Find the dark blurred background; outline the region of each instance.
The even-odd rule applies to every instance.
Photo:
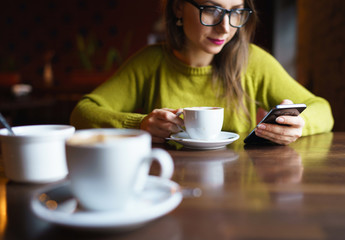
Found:
[[[148,44],[162,39],[161,11],[160,0],[132,1],[106,0],[99,1],[89,0],[14,0],[3,1],[0,14],[0,110],[13,125],[52,123],[68,124],[70,112],[82,95],[90,91],[112,74],[122,62],[139,49]],[[344,111],[345,105],[345,83],[344,79],[345,67],[345,2],[341,0],[328,1],[324,0],[255,0],[260,20],[254,42],[274,55],[294,78],[314,93],[323,97],[330,101],[336,121],[334,131],[345,131]],[[12,88],[17,83],[30,85],[33,90],[25,96],[23,88]]]

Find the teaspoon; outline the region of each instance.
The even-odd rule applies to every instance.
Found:
[[[2,114],[0,112],[0,122],[1,122],[4,127],[5,125],[5,127],[8,131],[10,135],[14,136],[15,134],[11,127],[10,126]]]

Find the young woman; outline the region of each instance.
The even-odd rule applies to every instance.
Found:
[[[183,125],[183,120],[174,114],[182,108],[194,106],[216,106],[225,108],[223,131],[247,133],[256,126],[256,117],[258,106],[268,110],[277,104],[296,103],[304,103],[309,107],[299,116],[279,116],[276,121],[285,125],[262,124],[256,129],[256,134],[279,144],[287,145],[302,136],[330,131],[333,126],[333,118],[329,104],[325,99],[315,96],[288,75],[278,62],[271,55],[249,42],[255,27],[256,17],[253,0],[165,0],[166,43],[148,46],[129,59],[117,72],[113,77],[86,96],[78,104],[71,115],[71,123],[78,128],[103,127],[128,128],[141,128],[151,133],[153,142],[163,142],[171,134],[179,131],[178,125]]]

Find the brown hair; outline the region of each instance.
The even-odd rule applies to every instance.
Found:
[[[246,24],[241,28],[238,29],[235,35],[214,58],[212,62],[213,69],[212,80],[215,85],[220,80],[224,90],[224,92],[220,94],[228,100],[228,107],[232,106],[238,113],[240,109],[244,110],[245,115],[249,116],[246,106],[243,99],[248,98],[241,85],[241,76],[247,64],[249,51],[249,44],[252,39],[256,24],[257,18],[254,5],[253,0],[244,0],[245,6],[253,10],[253,13]],[[176,25],[177,18],[174,13],[174,7],[177,2],[182,0],[165,0],[165,17],[166,37],[168,46],[170,49],[181,50],[184,48],[185,36],[182,28],[177,26]]]

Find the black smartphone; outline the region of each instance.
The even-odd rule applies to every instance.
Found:
[[[264,123],[279,124],[274,120],[279,116],[286,115],[293,116],[297,116],[306,109],[307,106],[304,104],[285,104],[283,105],[277,105],[269,111],[266,115],[260,122],[258,125],[262,123]],[[269,140],[256,136],[255,131],[255,127],[248,136],[244,139],[244,143],[249,144],[261,144],[270,142]]]

